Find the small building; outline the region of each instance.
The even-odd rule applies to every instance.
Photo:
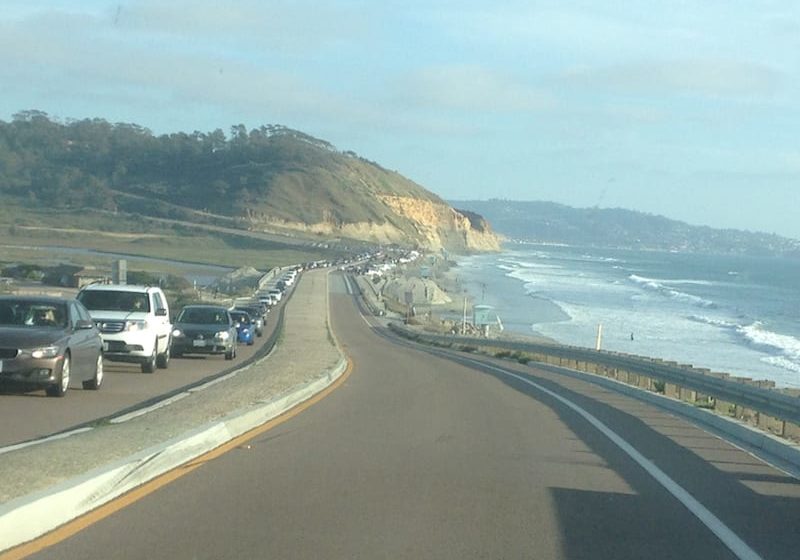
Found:
[[[495,312],[493,306],[480,304],[473,306],[473,324],[483,336],[489,336],[491,328],[495,328],[499,331],[503,331],[503,327],[499,317]]]

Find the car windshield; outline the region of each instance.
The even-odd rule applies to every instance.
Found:
[[[79,301],[90,311],[98,310],[109,311],[138,312],[150,312],[150,307],[147,294],[138,292],[99,290],[87,290],[80,293],[78,296]]]
[[[245,324],[250,324],[251,321],[249,316],[247,313],[237,312],[231,312],[231,316],[234,322]]]
[[[21,300],[19,301],[3,301],[0,305],[0,326],[37,327],[64,327],[67,323],[66,305],[62,304],[45,302],[33,300]]]
[[[224,310],[209,308],[184,308],[177,317],[176,322],[188,324],[203,324],[228,325],[228,320],[227,315]]]

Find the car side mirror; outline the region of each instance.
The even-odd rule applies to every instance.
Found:
[[[78,330],[85,330],[92,329],[94,326],[94,322],[90,320],[82,319],[75,322],[75,329]]]
[[[167,310],[164,308],[158,308],[157,310],[156,308],[155,315],[158,316],[167,316]]]

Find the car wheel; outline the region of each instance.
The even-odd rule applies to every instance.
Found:
[[[63,362],[59,379],[57,383],[46,388],[46,395],[52,397],[63,397],[68,390],[71,372],[71,362],[69,353],[66,353],[63,358]]]
[[[248,346],[250,346],[254,345],[254,340],[252,337],[247,343]]]
[[[225,354],[225,360],[232,360],[235,358],[236,352],[236,345],[232,344],[231,348]]]
[[[154,346],[152,354],[147,360],[147,361],[141,364],[141,369],[142,373],[152,373],[156,370],[157,354],[157,346]]]
[[[83,389],[91,390],[95,390],[99,389],[102,383],[104,376],[103,362],[103,358],[102,353],[98,353],[97,361],[95,367],[95,372],[93,378],[89,380],[81,382]]]
[[[167,347],[164,353],[157,356],[157,367],[163,369],[167,369],[168,367],[171,355],[171,340],[169,340]]]

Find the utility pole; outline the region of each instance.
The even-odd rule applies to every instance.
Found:
[[[599,351],[601,350],[602,336],[602,323],[599,323],[597,329],[596,346],[596,350]]]
[[[463,305],[463,310],[462,331],[462,335],[466,335],[466,322],[467,302],[467,298],[468,297],[464,296]]]

